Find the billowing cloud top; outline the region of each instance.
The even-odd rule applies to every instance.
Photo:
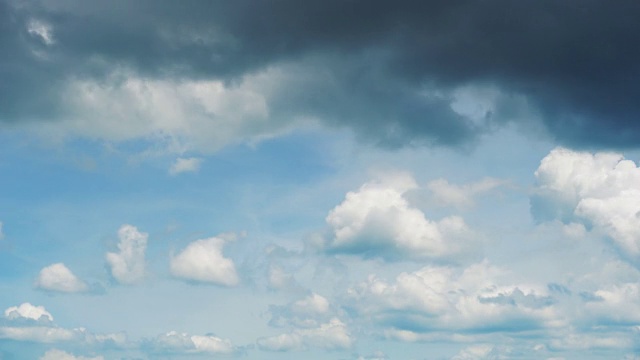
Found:
[[[156,135],[172,140],[187,138],[190,146],[212,149],[229,142],[228,136],[241,139],[276,133],[298,120],[314,118],[328,124],[349,126],[369,140],[391,146],[414,143],[458,145],[469,141],[498,124],[536,118],[555,137],[565,144],[619,147],[637,147],[640,85],[634,80],[640,72],[640,51],[636,50],[640,6],[636,1],[536,2],[490,1],[403,1],[392,4],[383,1],[257,2],[252,1],[175,3],[164,1],[118,2],[52,2],[3,0],[0,4],[1,31],[0,120],[6,124],[19,121],[56,119],[64,132],[118,139]]]

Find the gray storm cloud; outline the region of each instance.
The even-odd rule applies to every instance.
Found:
[[[2,0],[0,6],[0,121],[7,126],[20,122],[55,121],[72,115],[62,89],[70,82],[89,79],[99,84],[114,80],[112,74],[125,68],[133,76],[151,81],[220,81],[230,88],[248,76],[276,68],[294,69],[297,76],[279,87],[264,90],[271,121],[280,123],[282,118],[314,118],[328,125],[349,127],[366,140],[389,147],[419,144],[460,146],[472,142],[478,135],[510,122],[532,122],[540,124],[554,139],[570,147],[635,148],[640,134],[639,76],[640,4],[635,1],[444,1],[404,1],[392,3],[379,1],[246,1],[222,2],[190,1],[84,2],[72,0],[63,2]],[[454,106],[461,90],[470,88],[494,94],[490,104],[474,118]]]

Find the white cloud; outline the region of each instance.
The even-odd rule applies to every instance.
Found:
[[[427,188],[432,192],[433,199],[439,204],[442,205],[458,207],[469,207],[474,205],[474,197],[481,194],[492,190],[499,186],[504,185],[506,181],[492,178],[486,178],[477,182],[463,185],[457,185],[449,183],[446,179],[441,178],[432,181],[427,184]]]
[[[350,306],[363,318],[375,324],[408,332],[395,334],[401,339],[414,342],[421,339],[416,333],[424,332],[473,330],[479,333],[511,329],[516,331],[547,326],[557,326],[558,314],[554,307],[546,286],[522,284],[512,285],[504,280],[505,271],[490,265],[486,261],[471,266],[462,271],[447,267],[438,267],[428,266],[411,273],[400,273],[392,284],[371,275],[366,282],[348,290],[348,296],[353,302]]]
[[[198,240],[191,243],[182,251],[175,256],[171,256],[170,265],[171,273],[176,277],[188,280],[217,284],[227,286],[234,286],[238,284],[239,280],[234,264],[232,260],[224,257],[222,250],[227,240],[218,237]]]
[[[46,352],[39,360],[104,360],[103,356],[90,357],[80,356],[76,356],[70,353],[57,349],[51,349]]]
[[[477,345],[473,345],[463,349],[450,360],[484,360],[482,359],[490,360],[508,359],[512,358],[508,356],[508,349],[498,349],[492,345],[484,344]]]
[[[175,331],[172,331],[156,337],[151,346],[156,350],[184,353],[208,353],[212,354],[223,353],[231,353],[235,351],[235,349],[230,340],[220,338],[215,336],[209,335],[202,336],[198,335],[191,335],[184,333],[179,333]]]
[[[310,347],[330,350],[339,349],[347,349],[352,346],[353,340],[348,331],[346,324],[337,318],[332,318],[326,323],[321,324],[318,327],[306,329],[296,329],[292,332],[270,337],[260,338],[257,342],[259,347],[264,350],[273,351],[284,351],[301,350]]]
[[[414,178],[407,174],[398,174],[383,181],[365,183],[357,192],[349,192],[342,203],[333,209],[326,218],[333,234],[327,245],[329,251],[360,254],[366,257],[379,257],[390,259],[401,257],[420,258],[434,258],[450,256],[461,252],[470,248],[471,232],[461,217],[453,216],[447,217],[437,221],[428,220],[420,210],[410,205],[403,195],[408,191],[417,188]]]
[[[119,253],[107,253],[106,259],[111,269],[112,276],[119,282],[123,284],[133,284],[142,280],[145,275],[145,252],[148,238],[148,234],[140,232],[136,227],[129,225],[122,225],[118,232],[119,241],[118,246]]]
[[[35,282],[35,286],[42,289],[52,291],[69,293],[82,292],[88,290],[88,285],[78,278],[62,263],[57,263],[46,267],[41,270]]]
[[[27,23],[27,32],[31,35],[38,38],[46,45],[53,45],[55,42],[51,25],[39,20],[33,19]]]
[[[313,293],[305,298],[294,302],[291,306],[291,311],[296,314],[326,314],[329,310],[329,303],[327,299],[322,296],[315,293]]]
[[[596,153],[578,152],[562,148],[555,148],[543,159],[535,174],[538,184],[535,194],[532,198],[532,210],[534,215],[543,220],[558,219],[565,221],[585,221],[608,236],[626,253],[633,256],[640,256],[640,170],[633,161],[625,160],[621,154],[611,153]]]
[[[203,159],[199,158],[192,157],[190,158],[177,158],[175,162],[170,166],[169,172],[171,175],[175,175],[186,172],[197,172],[200,168]]]
[[[52,315],[42,306],[35,306],[29,303],[24,303],[20,305],[7,308],[4,313],[6,318],[12,320],[22,318],[35,320],[39,320],[44,319],[44,320],[53,321]]]

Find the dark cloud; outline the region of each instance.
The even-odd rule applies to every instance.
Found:
[[[272,97],[270,105],[278,116],[313,116],[332,124],[354,127],[363,137],[390,147],[413,143],[460,145],[470,142],[477,134],[514,119],[510,98],[516,95],[524,97],[551,135],[567,145],[587,147],[636,147],[640,142],[640,84],[640,3],[634,0],[607,1],[585,0],[472,1],[468,0],[383,2],[379,1],[305,1],[289,0],[85,2],[73,0],[31,2],[0,0],[0,121],[55,118],[63,111],[57,90],[70,77],[100,78],[118,66],[134,70],[138,75],[153,78],[218,78],[232,83],[242,76],[282,64],[293,64],[310,75]],[[498,88],[504,97],[482,123],[474,122],[450,110],[451,90],[468,85]],[[28,31],[28,23],[34,19],[50,25],[55,43],[48,46],[39,35]],[[425,96],[425,92],[441,95]]]

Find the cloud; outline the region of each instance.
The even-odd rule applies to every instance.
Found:
[[[105,345],[109,345],[121,348],[128,346],[128,340],[125,333],[112,333],[98,334],[90,332],[83,328],[68,329],[57,326],[53,321],[53,317],[43,306],[35,306],[29,303],[24,303],[20,305],[7,308],[4,313],[6,321],[0,321],[0,339],[7,339],[17,341],[24,341],[42,343],[51,343],[68,342],[91,347],[101,347]]]
[[[76,339],[77,334],[74,331],[58,327],[36,326],[23,327],[7,326],[0,326],[0,338],[21,341],[27,341],[43,343],[53,343],[65,341],[70,341]]]
[[[0,240],[4,238],[5,235],[3,231],[3,223],[4,222],[0,221]]]
[[[509,349],[505,348],[500,349],[492,345],[485,344],[476,345],[470,346],[461,350],[458,354],[451,358],[451,360],[477,360],[490,359],[494,360],[505,359],[509,359]]]
[[[230,340],[224,339],[211,335],[191,335],[184,333],[179,333],[175,331],[171,331],[157,337],[148,344],[154,352],[163,353],[161,352],[176,353],[196,353],[219,354],[226,354],[233,353],[235,349]]]
[[[640,257],[640,170],[633,161],[627,160],[620,154],[609,152],[590,153],[574,151],[563,148],[555,148],[543,159],[535,173],[537,181],[536,193],[531,198],[533,215],[540,221],[559,219],[565,222],[583,222],[610,237],[622,252],[635,258]]]
[[[383,1],[355,1],[348,4],[333,0],[316,4],[287,0],[274,5],[238,1],[231,3],[204,3],[178,10],[172,2],[145,1],[107,10],[104,2],[85,4],[76,0],[62,4],[0,3],[3,29],[1,64],[7,69],[0,80],[0,120],[6,124],[29,121],[81,121],[63,88],[77,81],[93,84],[81,101],[94,98],[83,108],[90,117],[115,120],[109,123],[89,118],[79,136],[88,136],[93,125],[98,138],[107,139],[108,127],[114,124],[132,137],[154,134],[151,128],[168,135],[196,130],[187,137],[212,139],[213,147],[222,145],[227,134],[215,135],[217,130],[231,128],[234,140],[275,133],[294,118],[314,118],[332,126],[347,126],[372,142],[388,146],[415,144],[443,144],[457,146],[475,141],[479,135],[505,123],[538,123],[562,143],[578,146],[635,147],[640,127],[637,123],[639,86],[628,78],[639,72],[640,54],[633,45],[640,26],[635,21],[640,11],[636,1],[626,0],[613,4],[598,2],[582,4],[579,12],[570,4],[547,1],[540,3],[497,1],[488,4],[473,2],[406,1],[391,8]],[[218,84],[241,83],[247,76],[285,68],[291,76],[274,88],[267,85],[256,92],[270,110],[255,118],[259,121],[218,122],[223,116],[200,109],[202,102],[184,101],[184,97],[159,94],[157,85],[167,83],[169,89],[200,79]],[[144,123],[153,122],[154,106],[167,99],[172,108],[191,108],[183,119],[199,118],[216,132],[185,124],[147,127]],[[141,86],[129,97],[118,95],[129,93],[128,81],[111,81],[110,76],[124,67]],[[243,104],[253,104],[254,100],[241,98],[234,108],[246,114]],[[145,22],[134,20],[148,14]]]
[[[211,238],[198,240],[191,243],[177,255],[171,257],[170,264],[170,269],[173,276],[186,280],[209,283],[227,286],[234,286],[238,284],[239,280],[234,263],[231,259],[225,258],[222,252],[226,240],[219,237],[213,237]]]
[[[114,253],[110,252],[106,254],[106,260],[111,269],[111,274],[115,280],[123,284],[133,284],[141,281],[144,277],[146,272],[145,267],[145,252],[148,238],[148,234],[140,232],[136,227],[129,225],[122,225],[118,231],[119,242],[118,243],[118,253]]]
[[[330,350],[347,349],[352,346],[353,340],[348,331],[346,324],[337,318],[332,318],[329,322],[321,324],[318,327],[305,329],[296,329],[292,332],[270,337],[260,338],[257,342],[260,349],[270,351],[283,351],[302,350],[310,347]]]
[[[70,353],[57,349],[51,349],[46,352],[43,356],[38,359],[41,360],[104,360],[103,356],[90,357],[80,356],[76,356]]]
[[[38,321],[43,320],[51,322],[53,319],[52,315],[42,306],[35,306],[29,303],[22,303],[24,304],[7,308],[4,313],[6,318],[12,320],[20,318],[30,319]]]
[[[170,166],[169,172],[171,175],[175,175],[186,172],[197,172],[200,168],[202,162],[202,158],[195,158],[179,158]]]
[[[449,267],[438,267],[428,266],[411,273],[404,272],[397,276],[394,282],[388,282],[371,275],[367,281],[349,289],[347,293],[347,306],[370,324],[406,332],[397,338],[413,341],[420,339],[420,334],[440,331],[488,333],[505,331],[509,332],[543,328],[547,326],[556,326],[558,311],[552,306],[555,301],[549,295],[546,286],[521,284],[517,285],[509,284],[504,280],[505,272],[485,261],[468,267],[462,271]]]
[[[62,263],[55,263],[42,269],[39,274],[35,282],[35,287],[45,290],[57,292],[70,293],[82,292],[88,290],[87,284],[78,278]]]
[[[299,328],[310,328],[317,327],[322,323],[326,322],[335,317],[335,310],[326,298],[316,293],[313,293],[301,299],[295,301],[283,306],[271,306],[269,311],[272,318],[269,323],[271,326],[280,327],[284,327],[291,326]]]
[[[454,216],[446,217],[437,222],[427,219],[422,211],[412,206],[403,195],[408,191],[417,188],[414,178],[406,174],[400,174],[385,181],[366,183],[354,192],[349,192],[342,203],[331,210],[326,219],[332,234],[326,245],[327,250],[331,252],[357,254],[366,257],[379,257],[389,260],[408,258],[418,259],[431,258],[446,258],[470,250],[472,233],[461,217]]]

